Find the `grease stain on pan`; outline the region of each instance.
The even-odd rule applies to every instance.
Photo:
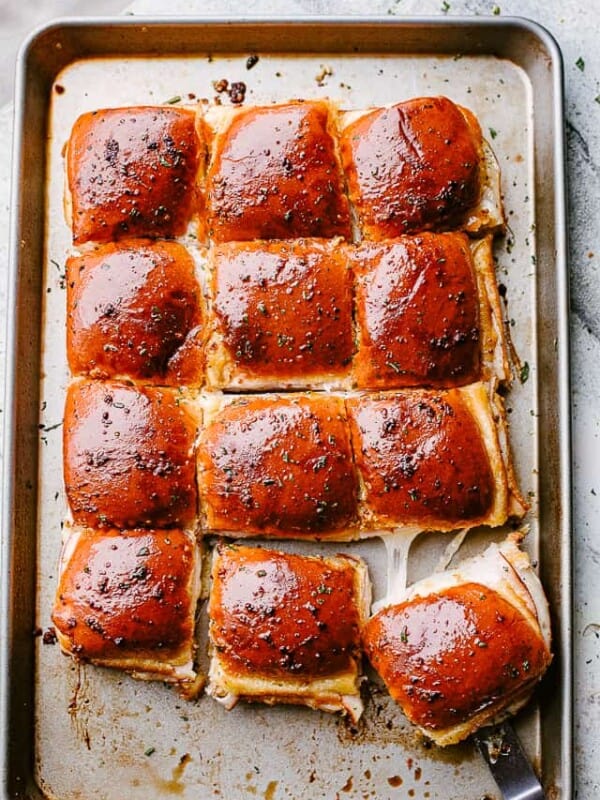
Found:
[[[167,796],[183,796],[188,788],[187,783],[183,780],[185,771],[187,766],[192,760],[191,755],[186,752],[180,756],[177,763],[172,769],[170,778],[163,777],[150,763],[145,769],[143,781],[138,778],[133,778],[132,785],[138,787],[144,785],[148,785],[149,796],[158,797]]]
[[[275,796],[275,792],[278,785],[278,781],[273,780],[268,783],[265,791],[263,796],[265,800],[274,800]]]
[[[72,691],[71,699],[68,706],[68,712],[77,737],[83,742],[88,750],[91,750],[91,740],[88,723],[90,719],[91,701],[90,693],[91,689],[87,673],[85,664],[79,662],[75,662],[75,669],[70,671],[75,673],[75,684]]]

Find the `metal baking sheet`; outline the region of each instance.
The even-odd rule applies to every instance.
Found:
[[[555,660],[534,701],[517,719],[518,730],[550,798],[571,798],[570,519],[567,307],[561,58],[549,34],[528,21],[504,18],[217,21],[122,18],[60,21],[37,32],[22,51],[18,83],[8,340],[9,372],[5,409],[6,463],[3,487],[3,572],[1,628],[2,789],[5,797],[141,799],[175,796],[186,798],[384,798],[404,797],[473,800],[498,798],[496,786],[470,743],[443,750],[425,746],[378,683],[372,683],[364,718],[356,728],[336,717],[293,707],[238,706],[229,713],[207,696],[188,704],[161,684],[144,684],[119,673],[73,664],[37,634],[49,626],[65,507],[61,465],[61,419],[67,375],[64,348],[64,263],[71,243],[62,208],[63,174],[62,148],[77,114],[95,108],[214,97],[212,81],[222,78],[247,83],[246,105],[297,98],[328,96],[353,109],[429,94],[445,94],[476,112],[500,162],[509,230],[495,248],[499,281],[506,287],[507,315],[516,351],[529,368],[528,381],[516,381],[507,398],[514,456],[521,487],[530,500],[528,549],[538,564],[552,607]],[[383,593],[386,562],[384,545],[379,540],[341,545],[285,544],[303,552],[341,550],[363,554],[371,569],[376,598]],[[445,541],[439,534],[419,538],[410,558],[412,580],[429,571]],[[470,536],[467,549],[479,548],[491,535],[484,531]],[[255,52],[261,58],[249,72],[245,59]]]

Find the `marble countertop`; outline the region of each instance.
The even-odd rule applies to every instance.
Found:
[[[600,242],[600,74],[600,10],[592,0],[500,0],[496,3],[472,0],[372,0],[367,7],[357,0],[257,0],[250,6],[240,0],[154,0],[138,0],[124,11],[135,14],[182,14],[225,17],[242,15],[250,8],[254,16],[294,15],[359,15],[367,10],[370,15],[468,15],[497,14],[530,17],[545,26],[556,38],[563,52],[565,68],[570,232],[572,395],[574,498],[574,644],[576,797],[580,800],[592,800],[600,796],[600,593],[597,589],[600,565]],[[12,103],[0,108],[0,317],[6,317],[6,266],[8,258],[9,195],[13,108]],[[3,330],[0,334],[0,381],[3,380],[5,343]]]

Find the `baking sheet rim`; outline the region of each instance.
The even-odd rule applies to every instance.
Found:
[[[0,707],[3,740],[2,791],[7,796],[10,688],[16,679],[8,648],[14,634],[15,619],[9,611],[15,600],[11,593],[11,570],[15,533],[12,519],[16,504],[15,451],[18,433],[15,429],[18,384],[16,372],[19,341],[16,335],[28,327],[17,311],[21,279],[19,272],[21,252],[29,244],[21,239],[22,193],[20,184],[24,134],[24,113],[30,60],[40,37],[52,31],[81,26],[92,29],[98,26],[123,28],[188,26],[271,27],[279,25],[331,27],[387,26],[399,29],[426,27],[462,29],[466,26],[480,29],[500,26],[524,29],[539,39],[550,57],[553,89],[554,127],[558,135],[553,145],[555,176],[554,222],[555,226],[557,327],[558,335],[556,365],[560,429],[557,459],[560,476],[561,555],[561,576],[566,577],[561,615],[562,649],[561,654],[563,731],[561,773],[565,790],[569,791],[572,783],[571,746],[572,732],[571,593],[571,569],[570,424],[567,248],[562,61],[559,47],[551,34],[535,22],[518,17],[476,17],[460,16],[445,18],[424,16],[395,19],[380,17],[234,17],[223,20],[215,17],[185,16],[180,17],[134,16],[130,17],[67,17],[55,20],[34,30],[22,46],[19,54],[16,93],[15,134],[13,144],[10,238],[9,251],[6,374],[4,415],[4,455],[2,481],[2,619],[0,623]],[[71,54],[63,65],[94,54]],[[140,47],[139,55],[148,54]],[[440,52],[432,47],[432,55]]]

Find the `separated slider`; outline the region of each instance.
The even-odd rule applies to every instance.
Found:
[[[208,692],[230,709],[240,699],[271,704],[286,703],[306,705],[319,710],[346,713],[356,722],[362,712],[360,693],[361,668],[360,631],[367,617],[370,604],[370,586],[366,566],[361,559],[343,555],[319,558],[237,545],[219,544],[215,550],[212,569],[212,583],[209,604],[211,658]]]
[[[402,602],[386,606],[368,622],[363,635],[364,648],[373,665],[408,718],[430,739],[443,746],[459,742],[482,726],[496,723],[519,710],[528,700],[551,661],[549,612],[543,590],[526,553],[519,549],[514,538],[510,537],[501,545],[491,545],[483,555],[467,560],[455,568],[420,581],[409,588]]]
[[[141,679],[160,680],[175,684],[183,695],[192,696],[201,688],[203,680],[196,672],[194,665],[196,647],[194,637],[196,605],[200,592],[200,555],[194,539],[179,529],[165,531],[136,529],[123,532],[111,529],[74,528],[66,540],[61,558],[60,579],[52,616],[62,650],[80,660],[102,666],[122,669]]]

